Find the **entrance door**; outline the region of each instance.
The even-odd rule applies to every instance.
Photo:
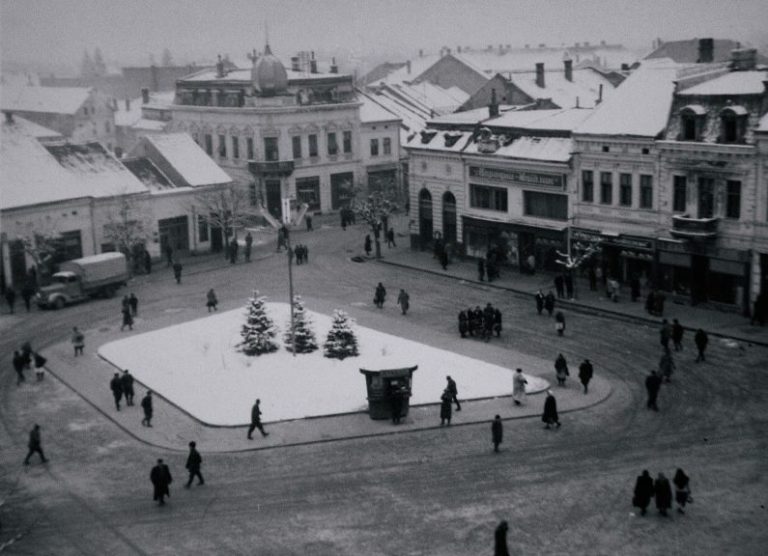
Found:
[[[159,220],[158,225],[161,249],[164,251],[168,244],[173,248],[174,253],[189,251],[189,229],[187,215],[177,217]]]
[[[432,202],[431,195],[427,189],[422,189],[419,195],[419,228],[422,248],[432,243],[433,237],[433,225]]]
[[[455,245],[457,238],[456,201],[454,195],[447,191],[443,196],[443,236],[446,244],[450,244]]]
[[[267,206],[266,208],[271,215],[280,221],[282,221],[282,205],[281,180],[267,179],[265,183]]]
[[[223,235],[221,227],[217,226],[211,226],[210,230],[211,236],[211,252],[221,252],[223,248]]]
[[[691,275],[693,278],[690,285],[691,291],[691,302],[693,305],[707,301],[707,288],[708,261],[707,257],[699,255],[693,255],[691,265]]]

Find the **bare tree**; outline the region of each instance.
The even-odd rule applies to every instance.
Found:
[[[237,229],[245,224],[248,216],[247,209],[249,205],[248,198],[244,190],[236,185],[232,184],[213,191],[202,192],[195,197],[196,207],[201,219],[211,227],[220,228],[223,232],[228,246],[230,235],[234,235],[234,239],[237,239]],[[225,248],[225,258],[227,252]]]
[[[114,245],[115,249],[124,254],[128,261],[128,268],[134,269],[146,243],[149,239],[151,227],[151,220],[134,199],[124,194],[119,199],[116,209],[109,212],[104,228],[104,239]]]
[[[374,236],[375,240],[375,247],[376,259],[381,258],[381,252],[380,235],[383,224],[386,232],[386,224],[390,215],[399,209],[399,205],[397,201],[396,188],[390,187],[384,187],[370,192],[363,197],[362,191],[362,187],[359,186],[353,189],[353,197],[351,203],[352,210],[364,221],[369,225]]]
[[[581,268],[583,264],[590,260],[596,254],[600,253],[601,247],[598,240],[585,242],[577,241],[572,243],[567,253],[556,251],[558,258],[556,262],[564,267],[565,271],[572,276]],[[575,283],[574,285],[574,293],[575,291]],[[568,240],[570,243],[570,236]]]

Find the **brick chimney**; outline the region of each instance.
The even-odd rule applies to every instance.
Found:
[[[314,74],[318,73],[317,66],[317,60],[316,62],[314,51],[311,51],[310,66],[310,73]]]
[[[130,111],[130,100],[131,99],[127,98],[125,100],[125,107],[126,111]]]
[[[598,93],[598,97],[595,104],[599,104],[602,102],[603,92],[603,84],[600,84],[599,87]]]
[[[564,59],[564,76],[567,81],[572,82],[573,80],[573,64],[571,59]]]
[[[291,59],[291,70],[295,72],[300,72],[299,56],[292,56]]]
[[[335,57],[332,57],[332,62],[330,68],[330,73],[335,74],[339,73],[338,72],[338,67],[336,63]]]
[[[698,58],[697,63],[712,63],[714,58],[714,40],[711,38],[700,38],[698,45]]]
[[[496,93],[496,89],[492,87],[491,93],[491,97],[490,102],[488,107],[489,111],[489,117],[491,118],[495,117],[499,115],[499,105],[497,99]]]
[[[542,88],[546,87],[545,86],[544,63],[540,62],[535,64],[536,70],[536,85]]]
[[[141,89],[142,99],[142,104],[148,104],[149,102],[149,89],[145,87]]]
[[[222,58],[222,57],[219,53],[218,58],[216,65],[216,76],[217,78],[221,78],[225,76],[224,68],[224,64]]]

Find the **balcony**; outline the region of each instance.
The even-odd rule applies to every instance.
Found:
[[[693,240],[705,240],[717,238],[719,218],[693,218],[686,214],[682,215],[673,215],[673,224],[670,233],[674,238]]]
[[[266,161],[260,161],[250,160],[248,163],[248,169],[254,176],[263,177],[286,177],[292,175],[294,168],[294,160]]]

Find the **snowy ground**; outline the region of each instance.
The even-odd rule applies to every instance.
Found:
[[[235,348],[241,339],[239,332],[245,320],[245,309],[226,312],[106,344],[99,348],[100,355],[118,367],[129,370],[142,383],[202,421],[211,425],[240,425],[249,423],[251,405],[260,397],[264,422],[367,410],[365,379],[358,369],[385,369],[418,365],[413,378],[411,404],[437,403],[445,386],[448,373],[458,382],[460,400],[512,394],[512,370],[355,325],[361,356],[340,360],[324,358],[321,347],[316,352],[294,356],[283,348],[274,353],[251,357],[242,354]],[[266,303],[268,314],[280,328],[279,340],[290,318],[288,303]],[[308,311],[320,347],[331,325],[331,317]],[[543,390],[549,385],[545,380],[527,374],[529,393]]]

